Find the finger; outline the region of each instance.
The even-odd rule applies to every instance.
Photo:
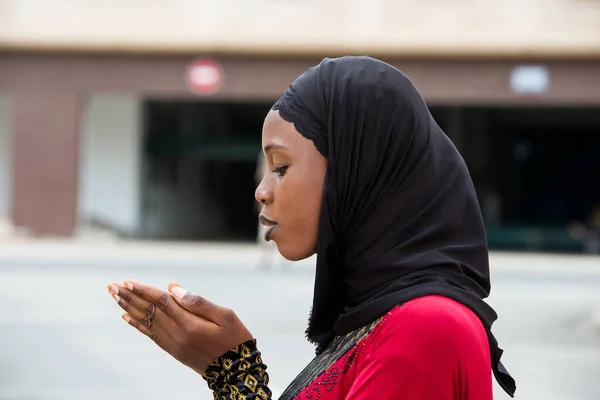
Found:
[[[168,315],[173,316],[178,312],[177,307],[171,307],[172,297],[170,293],[156,287],[132,280],[128,280],[123,283],[127,289],[127,290],[147,301],[155,304],[157,307]]]
[[[153,329],[155,325],[161,319],[156,317],[156,308],[153,303],[149,303],[146,309],[143,310],[133,307],[128,303],[122,301],[121,306],[129,315],[138,321],[149,330]]]
[[[173,299],[186,310],[202,318],[218,325],[222,322],[226,309],[215,304],[209,301],[203,297],[189,292],[185,289],[173,283],[174,284],[169,285],[170,291],[173,295]]]
[[[132,292],[122,284],[118,283],[113,283],[108,291],[112,291],[117,290],[118,296],[113,295],[113,298],[122,306],[126,303],[131,306],[139,310],[146,310],[153,303],[137,295]]]
[[[168,345],[170,342],[169,337],[165,331],[159,328],[149,329],[139,320],[135,318],[131,315],[126,313],[121,316],[123,320],[133,327],[156,343],[160,347],[165,351],[169,352]]]
[[[147,301],[131,292],[123,285],[117,283],[110,285],[109,289],[118,305],[131,316],[135,319],[139,321],[149,329],[152,329],[155,324],[163,325],[166,329],[172,327],[172,319],[166,315],[153,303]],[[114,292],[120,293],[115,296]]]

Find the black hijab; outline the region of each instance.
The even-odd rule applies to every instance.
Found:
[[[465,162],[451,141],[435,122],[419,92],[407,77],[391,65],[369,57],[345,57],[325,60],[310,68],[293,83],[273,107],[304,136],[313,141],[318,151],[328,159],[328,165],[319,228],[315,290],[307,337],[318,345],[318,354],[336,337],[364,326],[382,316],[395,306],[421,296],[439,294],[455,300],[470,308],[481,320],[487,332],[491,350],[493,372],[502,387],[512,396],[515,390],[515,383],[500,362],[502,352],[489,329],[498,316],[484,300],[490,293],[490,279],[486,235],[475,191]]]

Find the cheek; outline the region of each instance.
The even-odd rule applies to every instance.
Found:
[[[307,231],[316,231],[321,207],[322,194],[323,188],[323,182],[317,180],[312,177],[301,177],[294,179],[290,179],[280,182],[279,194],[281,200],[280,205],[286,209],[279,210],[289,217],[289,222],[294,224],[294,230],[299,230],[303,234],[309,233]]]
[[[310,189],[311,196],[306,201],[306,209],[308,214],[311,214],[306,217],[310,217],[312,221],[315,225],[315,230],[318,223],[320,214],[322,198],[323,191],[323,187],[322,182],[311,182],[310,188],[307,188],[307,194]]]

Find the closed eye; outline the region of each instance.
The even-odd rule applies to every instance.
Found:
[[[272,172],[276,173],[281,177],[283,177],[284,176],[286,171],[287,171],[288,166],[280,166],[282,167],[277,167],[272,170]]]

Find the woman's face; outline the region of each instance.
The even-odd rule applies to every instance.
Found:
[[[255,193],[256,200],[264,206],[261,215],[261,221],[266,227],[266,240],[274,240],[281,255],[288,260],[295,261],[307,258],[316,252],[319,219],[327,161],[316,149],[312,141],[304,137],[296,131],[293,124],[282,119],[277,111],[270,110],[263,124],[262,143],[267,165],[267,171]]]

